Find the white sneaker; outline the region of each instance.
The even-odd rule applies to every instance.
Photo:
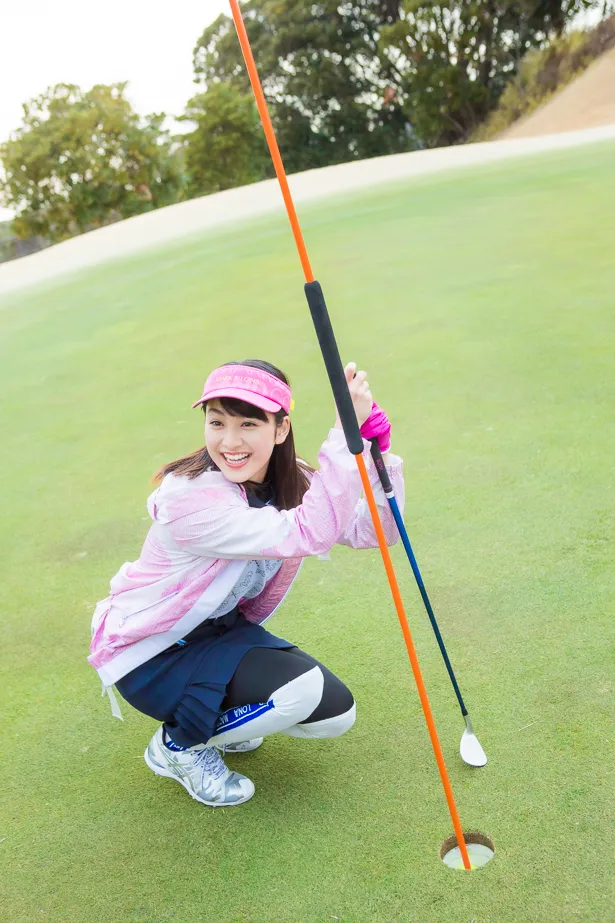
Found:
[[[211,806],[235,806],[248,800],[254,795],[255,787],[251,780],[244,776],[227,768],[216,748],[201,745],[182,751],[175,751],[168,748],[164,741],[164,731],[162,725],[154,735],[145,752],[144,757],[146,763],[152,771],[161,776],[172,778],[180,782],[193,798],[201,803]]]
[[[215,745],[222,754],[229,753],[241,753],[250,752],[260,747],[264,740],[263,736],[242,742],[222,745]]]

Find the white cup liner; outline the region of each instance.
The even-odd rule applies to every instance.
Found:
[[[476,831],[464,832],[464,837],[472,870],[479,869],[486,865],[493,857],[495,853],[495,847],[492,840],[488,836]],[[465,870],[461,853],[458,844],[457,837],[453,835],[445,840],[440,849],[440,858],[446,866],[452,869]]]

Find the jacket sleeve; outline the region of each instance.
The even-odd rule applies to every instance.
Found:
[[[332,429],[319,454],[319,469],[314,475],[299,507],[281,512],[271,507],[250,508],[238,497],[229,504],[228,495],[218,501],[212,500],[199,509],[192,511],[163,525],[173,542],[183,550],[200,556],[225,559],[258,558],[291,558],[312,556],[328,552],[346,532],[354,518],[362,487],[355,459],[349,451],[342,430]]]
[[[379,547],[368,505],[365,497],[361,497],[357,503],[353,517],[337,543],[354,548],[370,548]],[[388,546],[396,544],[399,540],[399,533],[375,467],[372,462],[368,470],[370,481],[372,485],[386,540]],[[403,475],[403,463],[401,458],[391,454],[387,469],[400,511],[403,515],[405,499],[405,491]]]

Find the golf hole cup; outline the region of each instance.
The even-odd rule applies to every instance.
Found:
[[[488,863],[494,857],[495,849],[493,841],[484,834],[477,832],[465,832],[464,836],[472,870],[479,869]],[[440,857],[446,866],[453,869],[465,870],[456,835],[452,835],[443,842],[440,851]]]

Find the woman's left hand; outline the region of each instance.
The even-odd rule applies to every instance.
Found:
[[[364,438],[369,440],[377,438],[380,451],[384,455],[390,451],[391,443],[391,424],[385,412],[374,402],[368,419],[361,427],[361,434]]]

